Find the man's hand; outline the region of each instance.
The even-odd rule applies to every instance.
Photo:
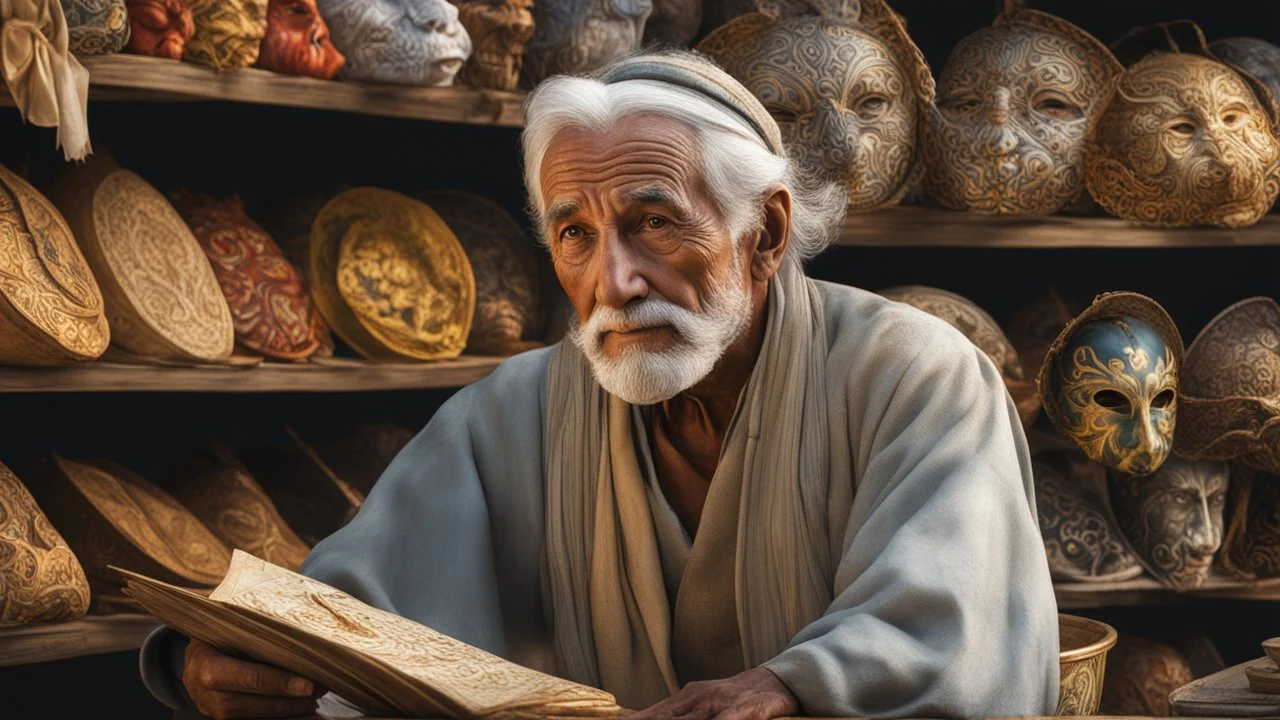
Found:
[[[798,714],[799,708],[798,701],[788,688],[767,668],[755,668],[726,679],[689,683],[673,696],[647,709],[628,716],[627,720],[662,720],[679,717],[683,720],[764,720]]]
[[[255,718],[286,718],[315,715],[318,697],[327,691],[309,680],[272,666],[233,658],[192,637],[185,652],[183,683],[200,713],[216,720]]]

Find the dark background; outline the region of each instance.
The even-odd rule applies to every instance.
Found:
[[[337,182],[374,185],[409,192],[432,188],[466,188],[494,198],[520,218],[523,205],[517,130],[378,118],[332,112],[213,103],[92,104],[89,123],[96,150],[111,149],[122,163],[165,191],[183,187],[218,194],[240,193],[254,216],[284,193]],[[258,394],[114,393],[0,396],[0,460],[20,474],[40,455],[52,450],[73,458],[109,456],[158,481],[178,454],[205,435],[219,435],[238,447],[282,440],[286,423],[311,440],[360,422],[391,419],[416,430],[453,391],[402,391],[371,393]],[[1234,301],[1254,295],[1279,295],[1276,274],[1280,248],[1243,248],[1146,250],[999,250],[920,248],[834,248],[812,263],[813,276],[875,289],[904,284],[936,285],[967,295],[1004,323],[1020,303],[1051,286],[1087,294],[1104,290],[1134,290],[1156,297],[1175,318],[1188,342],[1210,317]],[[137,653],[116,654],[0,670],[0,718],[169,717],[142,689],[136,670]],[[1042,0],[1029,6],[1060,15],[1109,42],[1138,24],[1188,17],[1200,23],[1210,39],[1249,33],[1280,44],[1280,2],[1142,0]],[[1186,605],[1083,613],[1115,623],[1120,629],[1173,639],[1196,627],[1213,637],[1229,665],[1259,655],[1257,642],[1280,632],[1273,605],[1260,603],[1198,602]],[[910,31],[936,71],[959,38],[991,22],[996,5],[982,0],[899,0],[891,4],[908,19]],[[0,163],[27,173],[37,187],[48,181],[62,164],[50,130],[24,126],[15,110],[0,108]]]

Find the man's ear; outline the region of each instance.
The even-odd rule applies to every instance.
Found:
[[[792,205],[790,192],[787,188],[779,186],[766,196],[763,202],[763,222],[756,239],[751,261],[752,278],[758,281],[766,281],[772,278],[782,264],[790,238]]]

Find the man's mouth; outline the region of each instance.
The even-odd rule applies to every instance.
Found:
[[[664,349],[668,345],[678,339],[678,335],[674,327],[664,324],[645,326],[622,326],[610,328],[601,332],[599,336],[600,345],[607,350],[625,346],[648,345],[656,343],[665,347],[656,346],[646,349],[659,350]]]

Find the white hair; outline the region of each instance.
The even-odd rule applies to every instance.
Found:
[[[545,203],[540,180],[541,164],[554,137],[565,128],[580,127],[605,133],[624,117],[641,114],[654,114],[680,121],[694,130],[700,147],[702,176],[728,226],[735,241],[763,227],[765,194],[780,186],[786,187],[792,195],[791,234],[787,254],[800,262],[817,255],[830,244],[844,219],[848,195],[838,183],[815,181],[804,175],[788,157],[775,155],[745,120],[700,93],[660,81],[636,80],[607,85],[589,77],[557,76],[542,82],[525,103],[525,127],[522,137],[526,186],[530,197],[530,209],[540,238],[546,243]]]

